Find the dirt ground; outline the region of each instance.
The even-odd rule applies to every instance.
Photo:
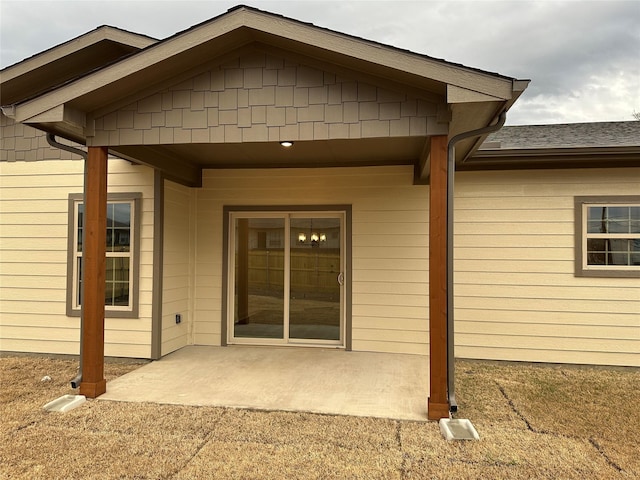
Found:
[[[77,361],[29,356],[0,356],[0,478],[5,479],[461,479],[597,479],[640,478],[640,462],[637,439],[640,426],[640,369],[553,366],[457,361],[457,394],[461,417],[470,418],[480,435],[481,441],[447,442],[440,436],[438,424],[303,413],[250,411],[234,409],[90,401],[66,414],[44,412],[41,406],[61,395],[73,392],[67,381],[75,375]],[[139,363],[107,363],[105,376],[109,380],[138,367]],[[41,381],[46,374],[53,380]]]

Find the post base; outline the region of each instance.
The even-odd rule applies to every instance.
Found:
[[[428,400],[428,420],[439,420],[442,418],[449,418],[449,407],[448,403],[440,403],[432,402],[430,398]]]
[[[79,391],[81,395],[83,395],[88,398],[96,398],[106,392],[106,378],[94,383],[81,381]]]

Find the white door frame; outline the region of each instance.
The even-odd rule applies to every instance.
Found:
[[[299,209],[294,208],[283,210],[277,208],[273,210],[265,209],[252,210],[244,209],[231,209],[226,213],[227,229],[227,268],[226,289],[227,293],[226,304],[226,344],[315,346],[338,348],[344,348],[347,344],[346,297],[347,273],[347,212],[343,210],[324,209],[320,210],[313,210],[306,208]],[[335,218],[340,220],[340,266],[339,270],[343,278],[340,290],[340,315],[339,340],[330,340],[295,338],[289,338],[290,275],[291,271],[290,264],[291,244],[290,222],[291,218]],[[235,220],[241,218],[282,218],[284,222],[284,251],[283,338],[262,338],[234,337],[235,296]]]

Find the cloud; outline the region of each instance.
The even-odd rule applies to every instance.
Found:
[[[249,1],[252,6],[323,27],[469,66],[514,77],[533,80],[528,89],[510,113],[508,123],[552,123],[568,121],[631,120],[631,113],[640,109],[640,8],[636,1],[440,1],[278,1]],[[0,0],[0,64],[4,67],[105,24],[162,39],[225,12],[240,1],[92,1],[51,1],[45,2]]]

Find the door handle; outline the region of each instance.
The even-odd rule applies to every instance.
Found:
[[[337,281],[340,286],[343,286],[344,284],[344,273],[342,272],[340,272],[337,277]]]

